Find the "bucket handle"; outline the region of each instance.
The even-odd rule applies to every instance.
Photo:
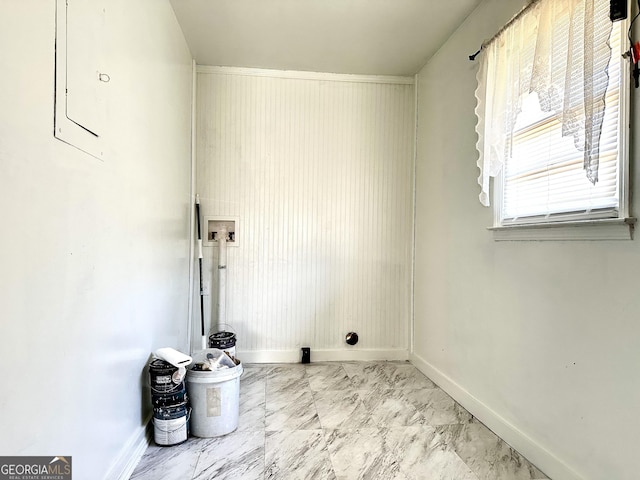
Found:
[[[161,420],[154,417],[153,418],[153,423],[155,428],[156,428],[163,433],[173,433],[181,429],[189,422],[191,414],[192,409],[190,407],[187,412],[186,418],[185,425],[181,425],[176,428],[172,430],[167,430],[160,428],[160,427],[156,422],[156,420]]]
[[[158,389],[154,388],[153,385],[150,385],[150,388],[153,393],[162,394],[168,394],[180,391],[183,387],[179,388],[178,387],[184,382],[179,382],[181,383],[176,384],[168,390]]]
[[[221,327],[224,326],[225,330],[220,330],[222,331],[226,331],[226,327],[228,327],[232,332],[233,333],[237,335],[237,333],[235,329],[229,324],[225,323],[220,323],[222,324],[217,324]],[[216,332],[211,332],[210,335],[214,333],[218,333]]]

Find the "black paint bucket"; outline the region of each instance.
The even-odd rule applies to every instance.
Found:
[[[186,386],[184,381],[177,385],[177,390],[166,393],[152,393],[152,405],[155,407],[163,407],[174,406],[185,403],[188,401]]]
[[[183,380],[178,373],[178,368],[171,364],[161,359],[155,359],[150,363],[149,368],[150,383],[152,395],[164,395],[177,392],[185,387],[184,386]]]
[[[221,331],[213,334],[209,336],[209,348],[215,348],[227,352],[230,356],[235,357],[236,349],[235,350],[236,342],[236,334],[232,332]]]

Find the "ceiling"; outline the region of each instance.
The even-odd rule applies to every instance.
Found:
[[[482,0],[170,0],[194,58],[199,65],[226,66],[339,73],[389,75],[411,75],[417,72]]]

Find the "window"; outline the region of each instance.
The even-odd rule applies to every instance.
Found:
[[[609,19],[609,2],[605,0],[568,2],[561,0],[541,0],[519,14],[484,50],[478,80],[478,126],[482,193],[480,199],[489,206],[489,177],[495,177],[493,197],[495,239],[565,239],[556,227],[571,225],[571,234],[586,226],[575,238],[630,238],[627,191],[628,67],[624,59],[626,22],[611,23]],[[613,237],[598,226],[623,227]]]

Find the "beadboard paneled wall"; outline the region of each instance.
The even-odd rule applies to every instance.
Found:
[[[237,346],[245,361],[299,361],[300,346],[312,347],[312,361],[335,355],[341,358],[407,358],[410,312],[413,212],[414,92],[413,79],[364,77],[199,67],[197,95],[197,185],[203,216],[239,216],[238,246],[228,248],[226,319],[239,338]],[[217,247],[204,248],[205,280],[211,283],[211,295],[205,298],[207,321],[217,322]],[[353,348],[343,340],[348,331],[357,331],[361,341]],[[199,322],[194,320],[195,338],[200,339]]]

